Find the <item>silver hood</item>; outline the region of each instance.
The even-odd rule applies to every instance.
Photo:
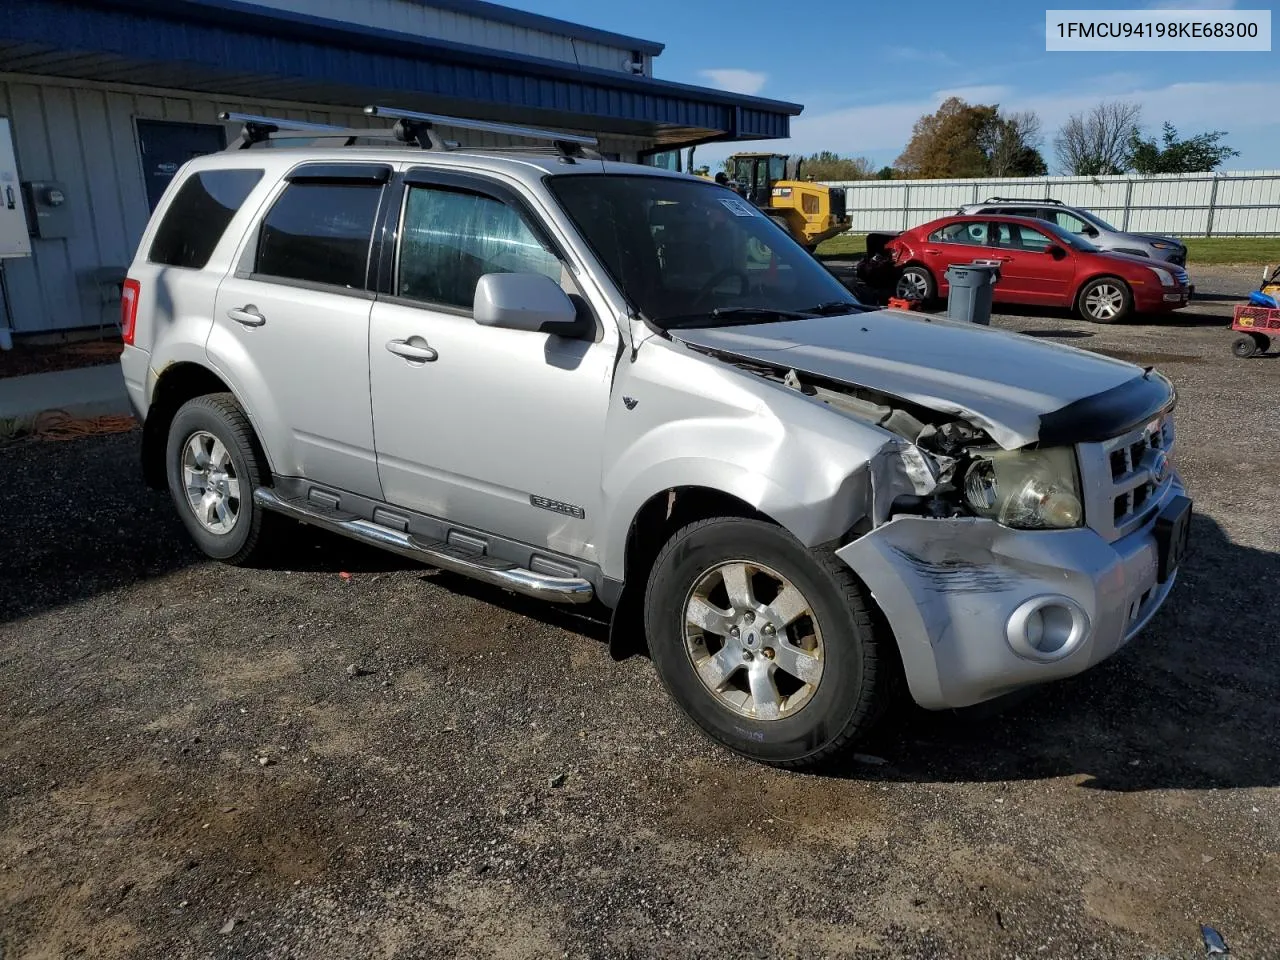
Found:
[[[1114,397],[1119,387],[1143,378],[1143,371],[1134,365],[1077,349],[995,329],[897,310],[879,310],[860,314],[718,328],[672,329],[669,336],[689,346],[861,387],[957,416],[983,429],[1003,448],[1016,449],[1040,439],[1047,414],[1056,424],[1079,408],[1094,418],[1110,403],[1088,403],[1088,399],[1111,391]]]

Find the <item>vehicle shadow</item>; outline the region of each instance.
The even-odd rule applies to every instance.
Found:
[[[933,714],[913,707],[901,710],[860,748],[885,762],[879,766],[857,761],[829,775],[846,778],[934,783],[1010,781],[1070,777],[1086,788],[1122,792],[1162,789],[1211,789],[1280,786],[1280,673],[1274,666],[1277,603],[1259,585],[1280,583],[1280,554],[1234,544],[1214,520],[1199,514],[1193,521],[1193,546],[1168,603],[1141,635],[1115,657],[1074,678],[1038,688],[1001,711],[1001,704]]]

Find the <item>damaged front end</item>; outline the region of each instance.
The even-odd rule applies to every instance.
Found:
[[[703,349],[722,360],[840,413],[893,435],[867,467],[874,495],[867,518],[835,552],[867,586],[897,639],[908,685],[916,702],[929,710],[970,706],[1031,685],[1077,674],[1120,649],[1147,623],[1167,597],[1177,576],[1164,557],[1157,528],[1170,510],[1185,509],[1185,492],[1175,472],[1164,472],[1173,393],[1166,380],[1135,372],[1117,387],[1035,414],[1037,435],[1030,432],[1029,417],[993,421],[994,402],[979,411],[948,402],[934,404],[816,372],[821,360],[801,368],[776,362],[796,358],[788,347],[755,350],[756,356]],[[1150,496],[1136,518],[1117,526],[1121,501],[1132,506],[1137,496],[1111,492],[1136,488],[1139,471],[1150,467]],[[1086,503],[1091,514],[1104,503],[1106,525],[1086,518]]]

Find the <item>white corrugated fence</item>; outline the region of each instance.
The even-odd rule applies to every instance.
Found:
[[[1135,176],[925,180],[874,180],[831,183],[846,188],[852,233],[904,230],[954,212],[962,205],[997,196],[1015,198],[1051,198],[1090,210],[1119,229],[1187,237],[1280,235],[1280,170]]]

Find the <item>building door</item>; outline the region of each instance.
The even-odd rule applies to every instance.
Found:
[[[150,209],[154,211],[174,175],[183,164],[195,157],[220,151],[226,147],[225,129],[220,125],[138,119],[136,122],[145,183]]]

